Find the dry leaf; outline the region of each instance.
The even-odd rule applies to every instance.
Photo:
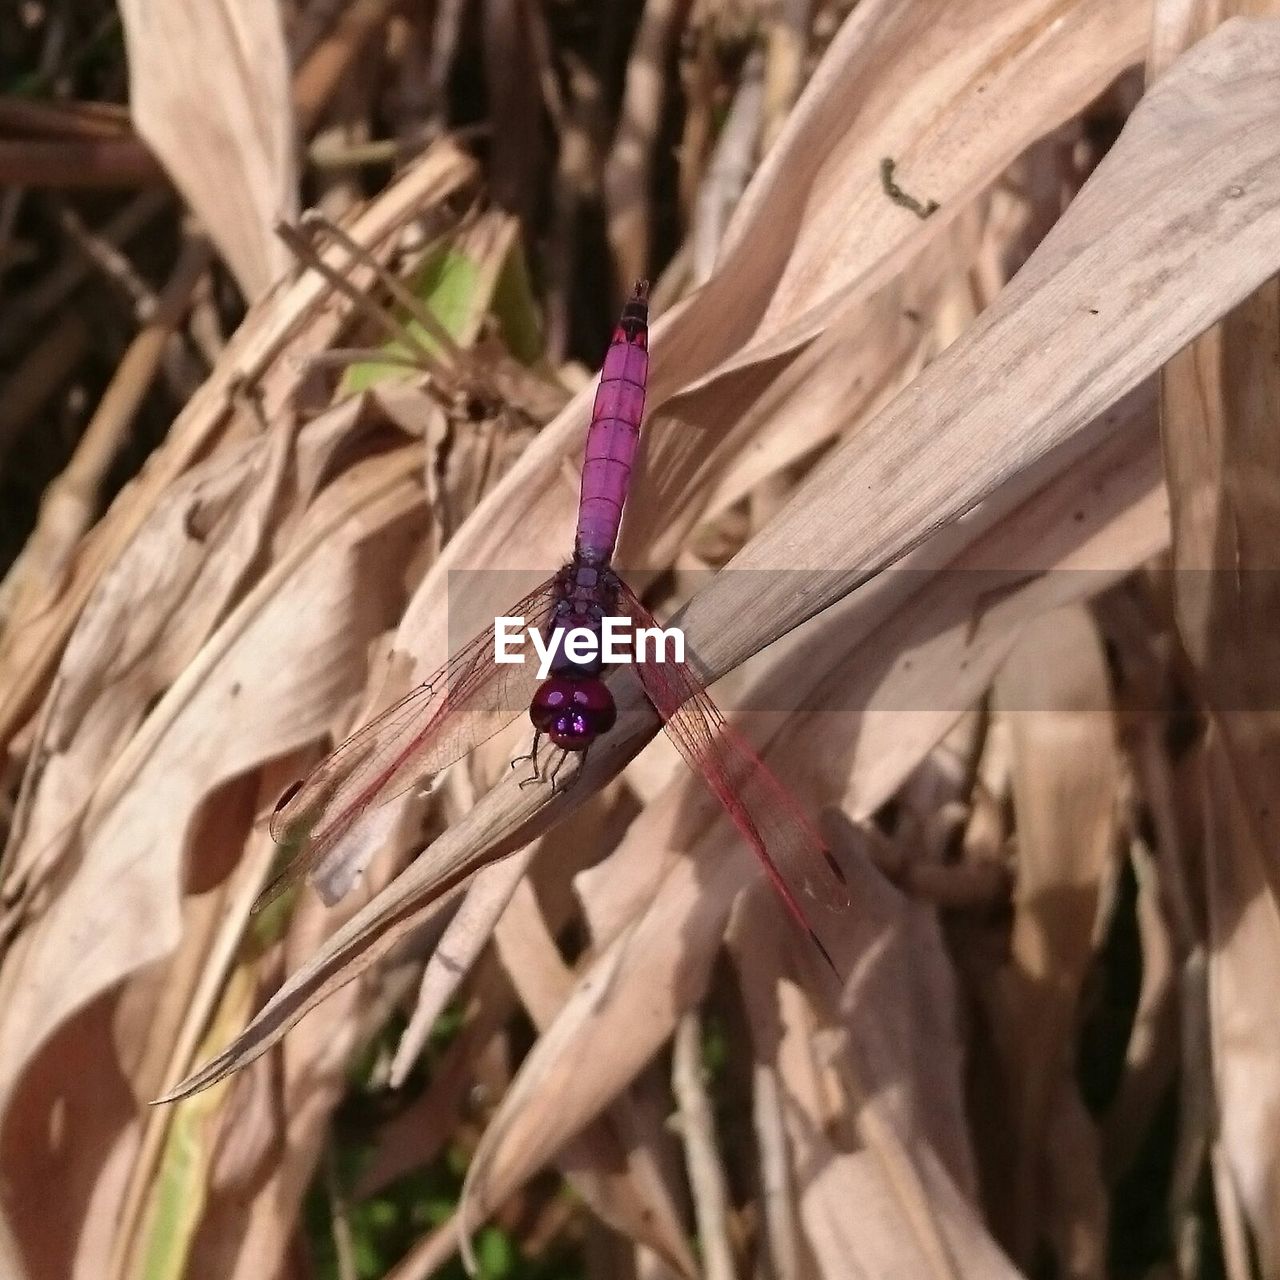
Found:
[[[1097,946],[1100,903],[1116,868],[1119,766],[1110,707],[1108,670],[1100,638],[1087,613],[1077,609],[1047,613],[1027,628],[994,684],[995,707],[1007,719],[1013,756],[1013,798],[1017,823],[1017,871],[1009,967],[988,994],[1001,1004],[992,1020],[1005,1075],[1003,1094],[1009,1109],[1002,1164],[1009,1174],[995,1215],[1006,1227],[1014,1257],[1028,1267],[1042,1238],[1071,1208],[1045,1199],[1053,1187],[1050,1133],[1078,1135],[1088,1123],[1076,1093],[1071,1055],[1080,1017],[1080,990]],[[1058,1236],[1089,1235],[1096,1250],[1105,1238],[1104,1224],[1094,1221],[1059,1228]],[[1095,1272],[1060,1254],[1064,1274],[1087,1277]],[[1098,1198],[1101,1190],[1100,1168],[1079,1165],[1076,1179],[1092,1178]]]
[[[298,179],[288,53],[285,46],[280,5],[274,0],[211,0],[207,3],[173,5],[140,0],[126,0],[120,6],[129,65],[131,115],[137,131],[157,155],[227,261],[248,300],[261,298],[291,265],[287,250],[274,234],[275,223],[296,219]]]
[[[1273,486],[1265,480],[1280,464],[1275,426],[1280,413],[1280,282],[1273,278],[1169,364],[1162,377],[1162,425],[1173,510],[1173,586],[1178,625],[1212,724],[1205,745],[1206,894],[1209,905],[1209,1014],[1216,1104],[1222,1136],[1214,1151],[1218,1214],[1229,1242],[1238,1207],[1255,1233],[1261,1271],[1268,1275],[1280,1269],[1280,1238],[1274,1229],[1280,1204],[1280,1170],[1274,1140],[1280,1085],[1270,1064],[1279,1027],[1273,1002],[1242,980],[1246,966],[1264,966],[1278,944],[1280,800],[1275,778],[1275,758],[1280,745],[1276,625],[1280,604],[1276,573],[1280,512]],[[1280,6],[1260,0],[1158,5],[1150,75],[1168,79],[1166,65],[1178,50],[1231,14],[1267,15],[1272,21],[1233,18],[1207,40],[1220,40],[1227,31],[1261,40],[1278,38]],[[1242,1266],[1243,1249],[1228,1250],[1229,1265]]]
[[[61,875],[48,908],[16,941],[2,972],[7,992],[0,1034],[33,1052],[65,1017],[142,964],[165,956],[176,945],[184,848],[193,815],[205,797],[223,782],[269,758],[306,744],[327,730],[335,703],[350,694],[370,637],[386,607],[377,600],[388,584],[369,572],[368,556],[379,539],[404,537],[421,495],[412,480],[415,458],[402,451],[353,470],[331,487],[311,511],[294,549],[240,602],[109,765],[77,836],[78,855],[72,873]],[[347,618],[346,626],[319,644],[297,622],[315,609]],[[8,1056],[0,1080],[6,1093],[24,1063],[20,1057]],[[227,716],[222,708],[252,706],[252,715]],[[226,715],[224,733],[210,734],[207,726]]]
[[[330,285],[314,273],[305,273],[251,310],[211,375],[173,423],[165,444],[150,458],[148,467],[123,491],[81,545],[66,579],[25,613],[7,619],[0,647],[0,742],[9,743],[48,686],[68,638],[97,583],[150,519],[171,484],[222,439],[257,433],[261,420],[286,426],[294,422],[307,378],[307,358],[328,348],[350,320],[350,306],[332,298]],[[373,204],[354,219],[349,233],[376,253],[386,254],[388,240],[413,217],[455,193],[474,178],[474,165],[453,146],[443,142],[432,148]],[[356,288],[368,282],[368,271],[358,265],[348,272]],[[346,255],[329,253],[329,261],[344,262]],[[249,396],[236,395],[238,387],[249,390]]]
[[[494,1215],[534,1250],[586,1222],[588,1267],[656,1276],[694,1272],[661,1052],[686,1013],[703,1001],[757,1057],[732,1057],[723,1097],[754,1106],[757,1139],[704,1113],[694,1133],[701,1233],[722,1269],[767,1252],[780,1279],[817,1274],[1012,1275],[992,1233],[1023,1262],[1048,1243],[1064,1276],[1100,1277],[1112,1253],[1101,1147],[1072,1080],[1084,973],[1094,965],[1117,850],[1151,841],[1156,878],[1138,896],[1147,959],[1173,939],[1182,981],[1151,967],[1106,1129],[1108,1162],[1147,1144],[1155,1111],[1133,1091],[1176,1070],[1184,1088],[1169,1195],[1179,1265],[1191,1273],[1208,1170],[1225,1267],[1244,1280],[1252,1227],[1267,1258],[1274,1187],[1264,1055],[1275,1021],[1247,967],[1275,930],[1266,839],[1270,715],[1234,711],[1270,686],[1269,588],[1234,575],[1198,598],[1173,580],[1196,679],[1178,667],[1160,569],[1134,570],[1170,544],[1152,393],[1158,371],[1197,331],[1232,313],[1181,365],[1198,403],[1168,408],[1179,559],[1268,564],[1275,315],[1280,249],[1280,38],[1274,25],[1233,23],[1200,41],[1134,106],[1152,7],[1118,0],[865,0],[853,8],[775,138],[704,287],[677,302],[695,261],[688,233],[656,290],[651,413],[619,564],[664,615],[676,610],[715,692],[815,816],[824,810],[857,889],[851,910],[828,921],[845,989],[811,961],[717,806],[673,755],[629,672],[610,677],[622,714],[567,795],[549,797],[506,768],[529,731],[515,724],[427,796],[405,797],[353,830],[327,894],[369,870],[364,899],[327,912],[307,889],[283,939],[258,952],[246,907],[270,848],[254,821],[300,756],[373,711],[521,593],[510,575],[551,571],[568,549],[588,390],[537,433],[562,393],[504,353],[488,316],[509,306],[517,224],[506,214],[465,215],[460,233],[489,270],[459,302],[476,345],[334,407],[336,345],[368,341],[380,287],[333,234],[322,251],[355,300],[310,269],[258,305],[145,474],[122,494],[44,602],[22,601],[0,649],[0,735],[26,770],[8,853],[11,948],[0,966],[5,1203],[0,1269],[56,1275],[283,1273],[352,1047],[371,1041],[426,964],[415,1036],[456,995],[463,1023],[421,1098],[383,1129],[363,1192],[475,1138],[474,1083],[496,1107],[472,1163],[463,1225]],[[591,95],[618,88],[571,60],[534,13],[525,84],[490,86],[522,103],[543,97],[564,158],[547,191],[554,204],[548,307],[555,351],[599,283],[566,284],[573,205],[600,160]],[[463,188],[477,168],[441,143],[352,224],[408,280],[441,225],[416,211]],[[735,79],[712,66],[740,11],[698,8],[678,58],[688,119],[678,178],[688,200]],[[992,1036],[1006,1065],[1008,1195],[982,1172],[991,1224],[981,1218],[973,1143],[991,1135],[960,1099],[965,1052],[988,1077]],[[1152,67],[1211,25],[1210,3],[1158,0]],[[406,10],[376,52],[404,80],[427,30]],[[420,1280],[457,1248],[453,1223],[422,1239],[393,1275]],[[358,135],[363,94],[397,124],[408,88],[353,81],[342,102]],[[1212,722],[1204,758],[1174,747],[1205,696]],[[480,163],[499,183],[528,168],[502,135]],[[965,1022],[950,966],[968,975],[992,1016]],[[345,1190],[330,1186],[340,1269],[351,1270]],[[822,47],[835,16],[769,15]],[[576,1209],[529,1179],[550,1164],[580,1192]],[[182,1096],[247,1065],[230,1087],[147,1110],[154,1091]],[[341,148],[316,161],[327,203],[356,184],[329,166]],[[64,1186],[56,1235],[28,1188]],[[1079,602],[1102,596],[1110,669]],[[698,1103],[694,1036],[684,1037],[681,1091]],[[1207,913],[1197,900],[1202,814],[1210,836]],[[717,1144],[732,1175],[727,1198],[706,1179]],[[437,87],[450,81],[448,40],[429,50]],[[740,1004],[726,988],[725,940],[739,958]],[[1176,998],[1182,1045],[1160,1040]],[[506,40],[528,14],[498,5]],[[340,987],[273,1055],[260,1054]],[[1008,937],[1009,865],[1020,870]],[[432,844],[392,881],[426,831]],[[651,213],[641,185],[627,216]],[[1116,602],[1143,599],[1136,624]]]
[[[575,989],[559,1018],[535,1046],[492,1125],[473,1165],[482,1205],[499,1201],[628,1081],[671,1032],[679,1012],[699,998],[731,901],[755,870],[743,850],[725,857],[721,824],[694,843],[698,827],[680,835],[690,858],[665,855],[675,827],[688,824],[691,810],[710,817],[693,778],[678,779],[672,800],[646,808],[600,881],[601,888],[640,907]],[[1079,538],[1088,552],[1077,563],[1104,562],[1119,551],[1142,558],[1167,535],[1162,503],[1149,503],[1150,541],[1135,537],[1129,520],[1099,518],[1106,535],[1082,533],[1077,521],[1061,522],[1058,503],[1075,484],[1093,485],[1072,471],[1030,504],[1044,521],[1040,540],[1023,541],[1033,528],[1029,511],[1018,511],[938,579],[940,601],[921,591],[918,614],[905,616],[903,634],[858,625],[855,596],[818,633],[827,644],[788,655],[773,655],[778,672],[821,679],[842,699],[849,689],[854,707],[893,681],[906,690],[927,677],[934,692],[915,705],[940,705],[943,710],[928,713],[934,736],[923,740],[920,755],[961,711],[945,709],[946,698],[961,681],[972,680],[973,697],[989,682],[1023,618],[1043,611],[1058,592],[1104,584],[1109,574],[1052,574],[1011,594],[986,618],[971,650],[960,642],[914,669],[893,663],[886,673],[870,660],[874,654],[909,653],[936,630],[938,616],[952,617],[957,643],[969,634],[975,596],[982,591],[982,575],[963,571],[1000,547],[1021,546],[1029,557],[1051,563],[1054,539]],[[810,726],[795,724],[773,755],[803,798],[825,787],[824,769],[841,770],[851,753],[832,733],[859,743],[851,791],[858,804],[871,811],[891,795],[920,756],[891,755],[883,768],[878,761],[900,737],[904,712],[868,713],[861,725],[846,712],[829,719],[830,728],[815,734]],[[663,873],[657,887],[640,897],[631,882],[643,873],[644,856]],[[968,591],[968,607],[951,608],[946,592]],[[1114,454],[1097,457],[1098,476],[1114,471]],[[590,1078],[581,1080],[577,1065],[588,1060],[598,1065]],[[822,770],[810,758],[814,741],[822,743]],[[622,872],[629,846],[635,848],[634,872]],[[848,637],[866,633],[865,644],[848,651]],[[1148,445],[1146,476],[1155,472],[1154,450]],[[595,907],[606,919],[620,918],[619,910]],[[855,680],[865,680],[867,692],[860,696]]]
[[[1280,133],[1263,126],[1278,106],[1268,91],[1271,59],[1280,71],[1280,39],[1266,27],[1232,23],[1194,49],[1141,104],[1121,139],[1064,217],[989,311],[857,436],[837,450],[776,518],[734,561],[734,567],[787,573],[719,574],[680,616],[690,644],[714,678],[853,589],[874,567],[892,560],[1028,468],[1077,439],[1094,413],[1101,413],[1279,262],[1280,184],[1268,184],[1265,159]],[[618,729],[591,754],[578,787],[541,807],[513,781],[497,788],[332,941],[331,948],[270,1003],[245,1041],[188,1083],[193,1087],[266,1047],[337,975],[357,973],[417,920],[431,894],[452,886],[482,862],[517,848],[621,766],[655,728],[652,712],[631,688],[622,688]],[[1130,191],[1162,192],[1155,205],[1133,205]],[[1112,313],[1103,326],[1093,314],[1109,300]],[[1150,277],[1150,261],[1174,261]],[[1240,133],[1244,118],[1259,120],[1260,127]],[[849,548],[833,566],[832,546]],[[433,571],[417,599],[439,581]],[[522,465],[507,480],[529,479]],[[542,454],[541,439],[525,458]]]

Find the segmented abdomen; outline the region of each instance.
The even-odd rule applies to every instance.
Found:
[[[616,543],[643,416],[648,365],[647,332],[644,323],[645,307],[641,298],[630,301],[605,358],[587,439],[575,549],[579,558],[598,564],[611,558]]]

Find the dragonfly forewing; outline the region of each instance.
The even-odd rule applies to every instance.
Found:
[[[291,860],[255,904],[258,910],[299,878],[311,871],[369,808],[383,804],[452,764],[526,712],[538,683],[536,655],[530,650],[522,654],[524,661],[500,664],[495,661],[495,632],[490,625],[426,680],[342,743],[303,780],[286,791],[269,822],[270,834]],[[545,628],[555,604],[556,582],[552,577],[508,610],[508,615],[524,617],[528,627]]]

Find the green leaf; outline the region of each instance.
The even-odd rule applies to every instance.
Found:
[[[465,251],[453,245],[443,245],[429,255],[408,287],[450,336],[461,343],[474,330],[477,311],[494,315],[504,344],[515,358],[530,366],[539,360],[543,349],[540,323],[523,252],[517,242],[506,256],[488,297],[477,296],[494,274]],[[372,360],[351,365],[342,383],[345,393],[354,394],[388,379],[406,379],[414,371],[402,364]],[[402,314],[399,319],[429,353],[440,354],[440,344],[417,320]],[[418,354],[398,339],[383,344],[379,349],[401,357],[413,357]]]
[[[416,298],[421,301],[449,335],[457,338],[469,315],[478,272],[475,262],[450,246],[443,246],[428,257],[409,287]],[[390,379],[403,379],[411,376],[413,371],[400,364],[370,361],[354,364],[349,368],[343,381],[344,392],[353,394]],[[401,314],[403,324],[429,352],[439,354],[439,342],[416,320]],[[416,353],[398,339],[381,345],[380,349],[401,356],[414,357]]]
[[[516,1262],[516,1250],[506,1233],[495,1227],[487,1227],[480,1232],[477,1239],[476,1256],[484,1280],[501,1280],[512,1273]]]
[[[540,361],[543,353],[543,339],[539,314],[532,290],[526,259],[518,240],[505,260],[494,292],[491,309],[498,322],[504,343],[513,357],[525,365],[533,366]]]

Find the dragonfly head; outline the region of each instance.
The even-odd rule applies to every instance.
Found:
[[[566,675],[554,675],[542,683],[534,694],[530,707],[530,718],[536,729],[546,734],[557,747],[569,751],[585,751],[597,737],[612,728],[616,720],[616,705],[606,685],[595,676],[574,678]]]

